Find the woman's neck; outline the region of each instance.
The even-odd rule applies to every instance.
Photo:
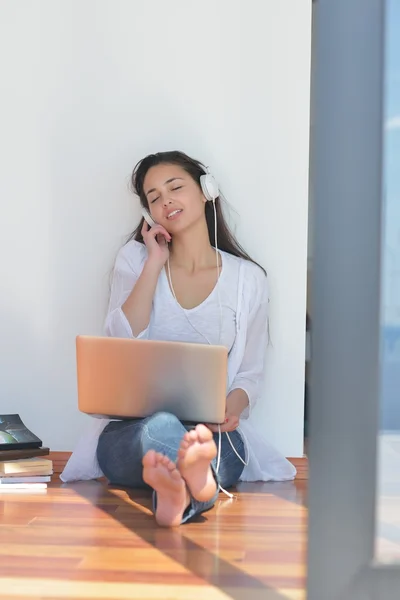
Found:
[[[173,236],[171,247],[170,260],[171,264],[184,269],[190,272],[194,272],[211,266],[215,266],[215,251],[210,244],[208,231],[206,222],[202,221],[196,226]]]

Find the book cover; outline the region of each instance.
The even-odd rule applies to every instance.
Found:
[[[52,461],[47,459],[31,458],[31,459],[0,462],[0,476],[13,475],[13,474],[26,475],[47,475],[52,473],[53,467]]]
[[[31,457],[33,458],[21,459],[14,459],[10,460],[0,461],[0,468],[9,465],[13,466],[16,465],[25,467],[30,468],[35,468],[43,466],[52,466],[52,460],[47,458],[37,457]]]
[[[23,490],[46,489],[47,487],[47,483],[9,483],[5,484],[0,485],[0,493],[5,490],[10,490],[14,491],[23,489]]]
[[[0,486],[9,483],[13,484],[18,483],[46,483],[51,481],[51,476],[43,476],[39,475],[37,476],[22,476],[0,477]]]
[[[14,414],[12,415],[0,415],[0,450],[12,449],[14,450],[28,448],[38,448],[42,445],[42,441],[25,426],[18,414]]]
[[[0,461],[16,460],[49,455],[50,449],[46,447],[31,449],[14,449],[10,448],[5,450],[0,450]]]
[[[16,488],[14,484],[11,484],[11,486],[5,486],[0,489],[0,496],[8,494],[12,494],[16,495],[23,494],[31,494],[29,495],[36,494],[43,494],[43,495],[47,494],[47,488],[36,488],[34,484],[29,484],[22,488]]]
[[[26,469],[18,471],[10,472],[5,473],[0,471],[0,477],[20,477],[43,476],[49,476],[53,475],[53,469],[44,467],[37,469]]]

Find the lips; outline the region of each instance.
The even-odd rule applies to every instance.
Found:
[[[182,211],[182,209],[176,209],[172,211],[167,215],[167,219],[173,219],[177,217]]]

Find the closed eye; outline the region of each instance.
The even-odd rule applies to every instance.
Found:
[[[184,186],[180,185],[182,186],[177,186],[173,188],[172,187],[172,191],[177,191],[183,188]],[[157,201],[160,197],[161,196],[159,196],[155,198],[150,201],[150,204],[152,204]]]

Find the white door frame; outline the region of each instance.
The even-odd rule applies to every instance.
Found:
[[[312,342],[310,417],[309,567],[308,600],[393,600],[400,597],[400,566],[385,566],[374,563],[376,508],[377,450],[379,419],[379,382],[381,259],[384,35],[385,0],[317,0],[315,7],[312,158],[313,188],[315,200],[314,232]]]

